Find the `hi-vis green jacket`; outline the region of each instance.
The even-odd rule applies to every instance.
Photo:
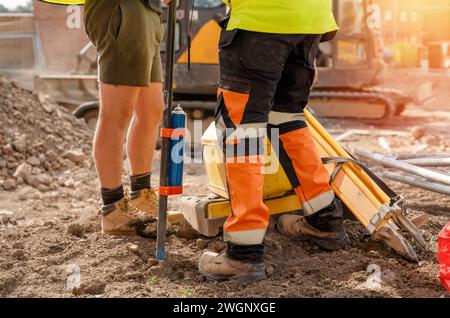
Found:
[[[332,0],[230,0],[223,0],[231,9],[231,17],[227,28],[228,30],[239,29],[258,32],[286,34],[323,34],[337,30],[338,28],[333,15],[332,8]]]

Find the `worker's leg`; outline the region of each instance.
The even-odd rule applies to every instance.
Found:
[[[265,277],[262,260],[264,250],[263,241],[269,221],[269,212],[263,201],[264,171],[263,153],[266,125],[277,83],[281,76],[282,66],[289,53],[289,43],[281,36],[245,31],[238,31],[234,33],[222,32],[220,47],[220,69],[221,73],[218,94],[218,101],[215,117],[218,139],[224,151],[226,175],[230,194],[232,214],[224,223],[224,238],[227,243],[226,253],[222,255],[204,254],[200,260],[200,272],[209,279],[242,279],[257,280]],[[236,270],[236,266],[242,266],[242,270]],[[245,266],[238,261],[247,262]]]
[[[218,93],[218,104],[215,116],[218,137],[222,144],[225,155],[225,164],[232,208],[232,214],[224,224],[224,237],[229,247],[228,251],[232,257],[245,257],[245,248],[251,245],[252,254],[256,245],[262,251],[262,244],[269,220],[268,208],[263,203],[264,166],[263,158],[263,137],[265,130],[269,112],[277,83],[281,75],[282,65],[288,54],[287,44],[280,37],[251,32],[239,31],[235,43],[222,49],[220,57],[221,69],[221,76]]]
[[[100,100],[101,104],[98,122],[94,139],[94,143],[93,154],[97,171],[102,188],[111,189],[119,187],[122,183],[123,144],[124,144],[126,133],[128,127],[139,95],[140,87],[124,86],[116,86],[108,84],[100,83]]]
[[[156,144],[158,133],[163,111],[163,106],[162,84],[163,80],[161,59],[158,41],[156,41],[152,50],[153,56],[150,65],[150,83],[149,87],[141,88],[135,109],[133,120],[128,135],[127,145],[128,157],[130,162],[131,172],[130,180],[131,190],[130,194],[133,206],[146,213],[156,217],[158,199],[156,193],[151,187],[150,183],[153,155]]]
[[[230,90],[219,88],[219,102],[216,117],[216,127],[224,150],[226,175],[228,184],[233,214],[227,219],[224,225],[224,237],[230,247],[237,246],[243,246],[242,251],[237,253],[245,254],[245,247],[257,245],[262,255],[262,243],[268,223],[268,210],[263,201],[264,168],[263,155],[263,135],[267,124],[263,121],[250,119],[248,123],[241,125],[243,116],[249,114],[244,111],[249,101],[249,94],[245,93],[232,91],[234,85],[231,85]],[[229,252],[233,253],[234,249],[229,247]]]
[[[121,184],[123,153],[123,145],[128,126],[143,87],[148,87],[153,78],[153,68],[155,56],[159,54],[159,45],[163,36],[164,30],[160,16],[155,12],[146,7],[142,1],[123,1],[119,0],[99,1],[90,0],[85,2],[85,26],[87,35],[97,49],[98,57],[101,103],[100,116],[94,144],[94,155],[97,169],[102,187],[102,196],[104,203],[101,214],[102,228],[104,233],[127,232],[134,232],[129,222],[141,219],[140,212],[124,194]],[[133,168],[138,171],[145,170],[149,171],[150,157],[146,168],[143,159],[132,150]],[[148,176],[139,176],[136,183],[144,185]],[[141,136],[142,141],[150,137],[149,143],[153,143],[151,133],[147,136]],[[141,107],[137,107],[136,112],[142,113]],[[136,138],[131,138],[133,145],[137,142]],[[161,71],[158,81],[162,82]],[[146,148],[151,146],[144,144]],[[134,149],[139,146],[131,146]],[[142,153],[148,153],[147,149]]]
[[[126,133],[139,93],[139,88],[131,86],[117,86],[100,83],[100,113],[94,140],[93,154],[96,167],[101,186],[103,203],[101,216],[102,232],[107,234],[126,233],[135,233],[135,228],[129,223],[137,220],[145,221],[145,215],[133,207],[128,197],[125,198],[121,180],[123,156],[123,145]]]
[[[322,247],[330,249],[337,249],[348,243],[348,238],[342,224],[342,216],[343,210],[340,202],[335,203],[335,195],[329,183],[331,177],[323,164],[316,148],[314,140],[305,122],[303,110],[307,103],[315,75],[314,62],[321,36],[305,35],[299,37],[295,51],[289,56],[275,95],[272,111],[269,115],[269,129],[279,129],[279,155],[280,161],[289,178],[302,205],[305,218],[298,216],[285,216],[280,218],[279,227],[284,233],[293,235],[298,237],[305,233]]]
[[[279,128],[280,151],[285,153],[281,158],[284,165],[291,164],[297,180],[290,178],[295,190],[302,204],[304,213],[308,215],[312,214],[331,204],[334,198],[334,194],[329,183],[330,176],[322,163],[311,134],[304,120],[303,109],[307,104],[315,73],[314,62],[320,40],[320,36],[299,35],[299,42],[287,61],[274,98],[274,106],[269,116],[269,128]]]
[[[131,171],[132,175],[138,175],[148,173],[151,171],[153,155],[156,144],[158,131],[162,116],[163,108],[162,83],[151,83],[149,88],[141,88],[130,127],[128,131],[127,146],[127,152],[130,163]]]
[[[127,152],[131,170],[130,182],[131,186],[131,196],[133,205],[140,210],[156,216],[157,204],[157,200],[156,195],[150,185],[151,171],[154,151],[156,144],[159,128],[162,116],[163,109],[162,82],[154,82],[147,88],[141,88],[135,109],[133,118],[128,132],[127,145]]]

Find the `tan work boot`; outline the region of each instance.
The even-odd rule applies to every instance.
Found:
[[[200,257],[198,266],[200,274],[209,280],[219,281],[230,280],[234,280],[243,283],[250,283],[260,281],[266,279],[267,275],[265,270],[265,266],[263,262],[237,260],[232,258],[224,253],[219,254],[211,252],[204,252]]]
[[[280,233],[301,241],[307,240],[312,241],[320,247],[327,250],[335,251],[340,249],[351,243],[345,229],[343,222],[343,205],[341,201],[335,198],[334,202],[327,207],[310,216],[291,215],[283,215],[278,219],[277,228]]]
[[[149,215],[156,218],[158,217],[158,203],[159,197],[153,189],[145,189],[137,191],[130,193],[131,199],[131,203],[133,207]],[[169,211],[167,213],[167,220],[171,225],[175,224],[179,224],[184,221],[184,217],[181,212]]]
[[[341,249],[350,243],[350,240],[341,221],[341,223],[333,226],[327,230],[319,229],[311,224],[306,217],[298,215],[294,215],[284,215],[280,217],[277,224],[277,228],[280,233],[300,241],[312,241],[320,247],[326,250],[332,251],[336,251]]]
[[[136,234],[136,224],[144,223],[150,220],[149,216],[135,208],[131,203],[131,201],[127,194],[121,200],[111,204],[102,206],[100,213],[101,219],[102,233],[111,235],[116,234]]]
[[[130,192],[131,200],[131,204],[137,209],[141,211],[154,217],[156,217],[158,212],[158,196],[154,190],[150,188],[151,189],[143,189],[138,191]]]

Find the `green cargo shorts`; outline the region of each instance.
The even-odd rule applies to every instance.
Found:
[[[99,70],[99,81],[106,84],[136,86],[148,87],[151,82],[163,82],[160,47],[164,33],[164,29],[160,15],[154,11],[146,7],[141,0],[85,0],[85,27],[88,37],[97,49]]]

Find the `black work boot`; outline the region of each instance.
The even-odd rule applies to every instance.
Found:
[[[290,214],[281,216],[278,221],[277,228],[280,233],[301,241],[308,240],[312,241],[325,250],[335,251],[340,249],[351,243],[343,225],[343,204],[337,197],[332,204],[310,216],[303,216]]]
[[[221,253],[204,252],[199,259],[199,271],[206,279],[217,281],[232,280],[244,283],[251,283],[263,280],[267,278],[265,267],[263,260],[263,245],[247,246],[240,246],[229,242],[226,251]]]

